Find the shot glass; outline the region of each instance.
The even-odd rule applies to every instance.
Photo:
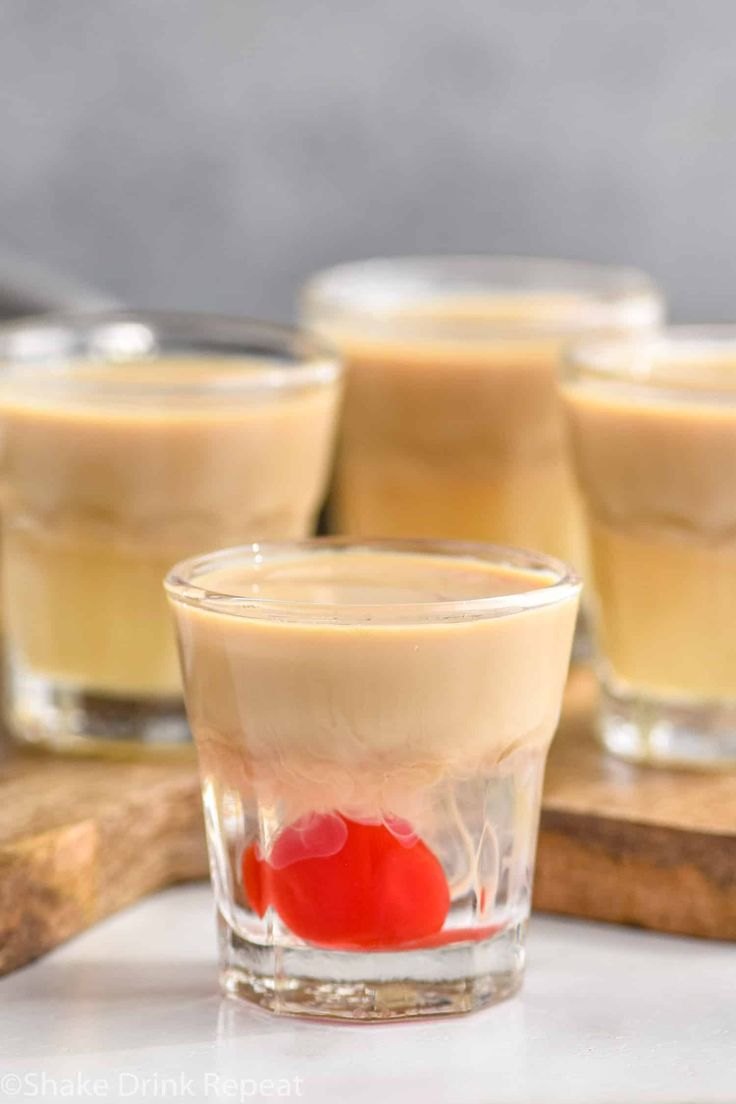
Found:
[[[226,991],[277,1012],[357,1020],[382,1020],[471,1011],[502,999],[521,984],[545,756],[557,724],[581,585],[566,565],[540,555],[471,543],[321,539],[305,543],[256,544],[190,560],[172,569],[166,584],[177,624],[188,713],[199,754],[212,876],[219,917],[221,982]]]
[[[242,320],[183,314],[112,313],[81,317],[51,317],[0,328],[0,468],[6,721],[17,738],[63,750],[117,750],[188,742],[174,634],[160,582],[172,563],[221,542],[309,536],[326,487],[336,416],[340,372],[335,356],[298,332]]]
[[[540,549],[582,567],[584,546],[579,507],[565,448],[555,380],[563,347],[579,335],[645,333],[661,321],[662,300],[654,284],[640,272],[592,264],[533,258],[448,256],[373,260],[341,266],[312,277],[301,295],[302,324],[327,338],[345,355],[346,396],[331,499],[330,528],[336,532],[365,537],[418,537],[489,541]]]
[[[572,351],[563,374],[562,389],[576,470],[586,510],[602,692],[600,727],[605,747],[626,758],[660,764],[714,767],[736,765],[736,382],[736,326],[673,327],[644,342],[592,342]]]

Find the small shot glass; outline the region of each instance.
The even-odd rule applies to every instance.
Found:
[[[601,686],[600,729],[605,748],[626,758],[655,764],[718,768],[736,766],[736,326],[682,326],[665,329],[660,336],[633,342],[591,342],[572,351],[563,372],[562,391],[576,472],[585,507]]]
[[[340,368],[334,355],[299,332],[245,320],[187,314],[115,312],[83,316],[53,316],[0,327],[0,478],[2,518],[3,638],[5,666],[5,719],[15,738],[64,751],[138,751],[148,746],[169,747],[189,741],[174,636],[160,581],[173,562],[212,546],[261,538],[305,537],[311,532],[326,488],[337,412]]]
[[[334,538],[298,543],[257,544],[216,553],[175,566],[165,582],[177,625],[188,714],[199,755],[212,878],[218,908],[221,982],[225,991],[277,1012],[353,1020],[386,1020],[473,1011],[513,994],[522,981],[544,763],[560,712],[581,583],[564,564],[544,556],[481,544],[417,541],[353,541]]]

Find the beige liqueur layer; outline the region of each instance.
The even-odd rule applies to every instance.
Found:
[[[423,328],[421,338],[402,339],[356,329],[325,327],[325,333],[345,353],[348,369],[348,384],[334,489],[334,515],[337,530],[359,535],[448,537],[486,540],[540,549],[581,565],[583,550],[577,496],[567,463],[556,392],[556,375],[562,346],[581,329],[590,329],[591,302],[582,295],[527,295],[434,301],[422,311],[386,316],[386,331],[409,321]]]
[[[152,404],[90,399],[73,404],[41,395],[25,400],[1,393],[4,598],[8,647],[15,659],[33,671],[102,694],[132,696],[178,696],[180,683],[170,619],[162,591],[162,577],[176,560],[222,545],[260,538],[302,537],[311,530],[327,478],[337,400],[335,388],[324,387],[258,397],[235,397],[219,404],[195,397]],[[118,365],[113,370],[125,380],[145,370],[149,386],[152,372],[159,383],[211,377],[224,385],[229,375],[250,370],[249,362],[196,361],[169,359],[144,365]],[[84,364],[79,366],[79,378],[104,373],[109,380],[113,369]]]
[[[654,392],[598,389],[591,385],[566,388],[566,404],[578,471],[589,518],[592,567],[599,608],[599,627],[602,649],[615,676],[634,687],[692,699],[736,697],[736,407],[709,398],[707,393],[693,393],[691,400],[658,398]]]
[[[297,610],[263,620],[176,604],[189,713],[205,775],[246,793],[255,784],[260,802],[278,804],[292,817],[306,811],[340,807],[366,816],[388,809],[399,815],[416,816],[418,795],[448,778],[462,778],[496,766],[519,749],[547,746],[556,727],[576,612],[576,598],[532,610],[474,621],[440,617],[428,624],[398,618],[404,603],[517,592],[535,585],[533,577],[514,570],[503,571],[475,562],[392,553],[355,554],[330,554],[229,576],[215,575],[196,580],[206,588],[289,601],[380,603],[380,609],[357,615],[351,623],[309,620]]]

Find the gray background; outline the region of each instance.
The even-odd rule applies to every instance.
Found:
[[[288,318],[295,288],[308,271],[340,260],[381,253],[463,251],[536,253],[636,263],[661,280],[679,319],[734,319],[734,205],[736,198],[736,2],[730,0],[271,0],[0,0],[0,116],[1,122],[0,237],[8,246],[140,305],[197,307]]]

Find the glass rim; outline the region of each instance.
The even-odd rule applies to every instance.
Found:
[[[460,620],[482,620],[555,605],[578,595],[583,585],[579,575],[563,561],[545,554],[487,543],[428,539],[363,539],[341,536],[284,541],[253,542],[188,558],[173,566],[163,582],[170,601],[215,613],[256,620],[287,620],[301,623],[342,624],[366,623],[383,626],[394,624],[441,623]],[[236,595],[211,590],[196,583],[197,577],[217,568],[261,557],[297,559],[331,550],[401,553],[470,560],[503,567],[517,568],[554,578],[547,585],[510,594],[474,598],[392,603],[310,602]]]
[[[160,310],[107,309],[90,311],[56,312],[0,323],[0,388],[10,384],[10,397],[17,398],[17,388],[43,380],[45,397],[162,399],[167,397],[226,398],[285,392],[334,384],[343,372],[340,356],[325,342],[301,328],[249,318],[216,313]],[[215,374],[203,380],[147,381],[143,375],[130,380],[105,379],[104,368],[91,377],[75,378],[74,367],[86,362],[103,365],[154,362],[168,357],[234,360],[250,358],[263,361],[264,367],[218,380]]]
[[[736,323],[673,324],[650,334],[631,337],[586,339],[570,346],[563,357],[560,369],[561,385],[585,384],[627,388],[668,398],[736,403],[736,372],[730,386],[719,385],[717,377],[707,375],[708,366],[717,369],[724,353],[731,353],[736,366]]]
[[[389,321],[404,333],[432,338],[444,329],[452,330],[452,336],[466,339],[485,335],[516,337],[538,334],[558,334],[605,327],[643,329],[659,324],[664,314],[664,299],[654,280],[639,269],[588,261],[535,256],[492,254],[432,254],[411,256],[378,257],[344,263],[317,272],[307,279],[299,294],[300,315],[307,327],[323,322],[326,316],[360,330],[386,326]],[[432,319],[429,312],[402,318],[400,309],[478,292],[518,297],[570,293],[581,296],[581,310],[574,315],[559,317],[442,320]]]

